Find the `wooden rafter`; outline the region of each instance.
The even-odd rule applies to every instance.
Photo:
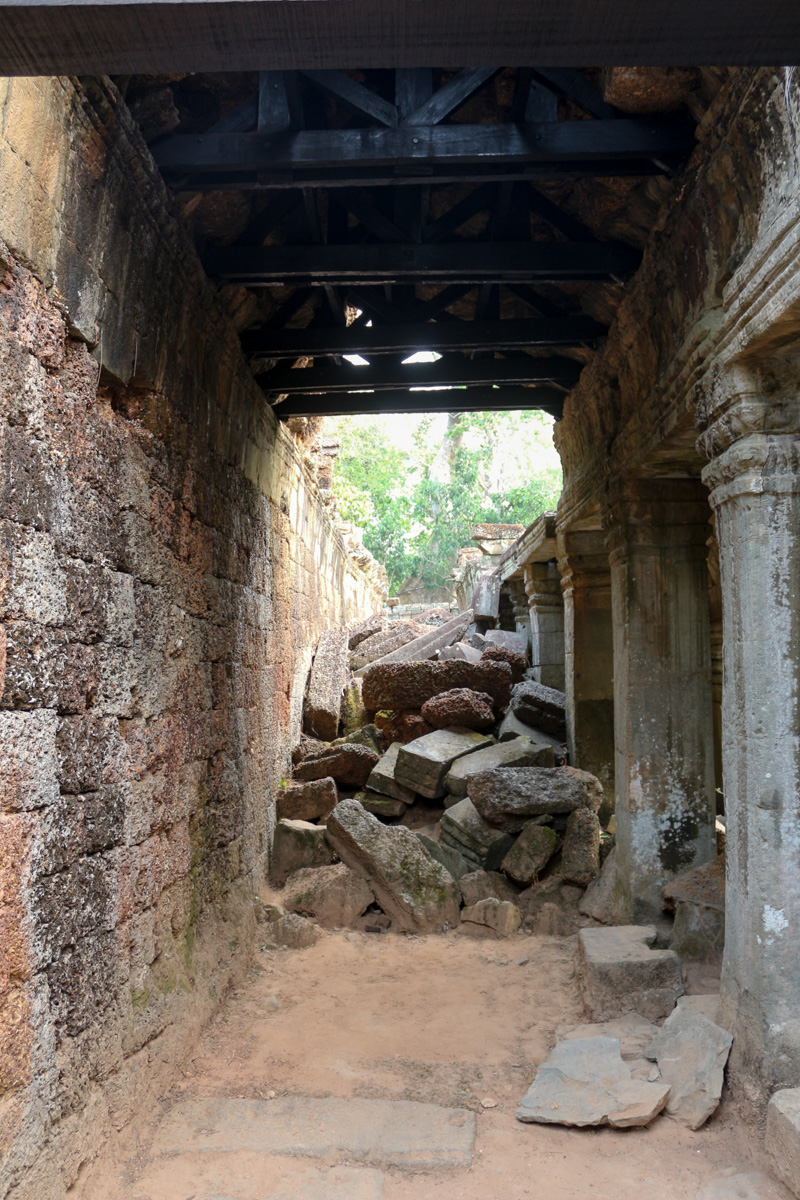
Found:
[[[571,387],[577,380],[582,364],[565,357],[535,358],[526,354],[518,354],[502,359],[472,359],[459,354],[452,354],[435,362],[404,364],[380,358],[366,366],[318,364],[303,368],[280,366],[258,376],[264,389],[278,394],[300,392],[349,392],[365,389],[377,391],[421,387],[452,387],[499,384],[527,384],[539,382],[559,383]]]

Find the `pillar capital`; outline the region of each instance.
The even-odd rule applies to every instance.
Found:
[[[608,487],[606,505],[603,512],[603,525],[606,532],[606,543],[611,564],[632,554],[661,556],[668,552],[705,558],[709,533],[708,493],[701,480],[688,478],[664,478],[624,477],[613,481]]]
[[[609,562],[605,532],[601,529],[591,530],[559,531],[556,540],[559,570],[561,574],[561,586],[565,597],[581,590],[610,589]]]

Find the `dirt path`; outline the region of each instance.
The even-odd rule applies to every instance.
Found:
[[[224,1006],[162,1104],[165,1113],[177,1100],[196,1097],[242,1097],[268,1100],[287,1095],[404,1099],[473,1109],[479,1122],[473,1169],[415,1173],[385,1170],[385,1200],[517,1200],[527,1196],[558,1200],[642,1200],[695,1200],[699,1189],[726,1172],[766,1169],[731,1103],[724,1106],[706,1127],[694,1133],[662,1116],[644,1130],[572,1130],[519,1124],[513,1115],[517,1104],[551,1045],[557,1026],[582,1020],[572,974],[573,939],[517,937],[502,942],[474,941],[460,934],[425,938],[336,932],[306,951],[261,951],[248,981]],[[301,1181],[320,1180],[332,1164],[252,1153],[203,1153],[160,1160],[147,1154],[157,1115],[136,1150],[92,1173],[82,1194],[85,1200],[255,1200],[295,1195]],[[770,1199],[789,1195],[776,1187],[763,1194]]]

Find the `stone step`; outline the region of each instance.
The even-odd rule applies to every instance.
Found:
[[[360,1162],[371,1166],[434,1169],[446,1167],[470,1168],[472,1164],[476,1127],[475,1115],[469,1111],[409,1101],[292,1097],[264,1100],[213,1098],[187,1100],[177,1104],[166,1116],[156,1135],[153,1151],[158,1154],[196,1154],[204,1151],[225,1152],[253,1152]]]

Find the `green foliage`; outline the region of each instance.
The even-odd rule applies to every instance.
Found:
[[[341,516],[365,528],[364,544],[387,568],[391,593],[410,575],[419,576],[428,587],[446,585],[459,548],[469,544],[470,526],[480,521],[530,523],[543,511],[555,507],[561,488],[561,470],[552,443],[550,420],[537,411],[511,413],[451,413],[445,430],[439,415],[396,417],[347,417],[335,423],[343,445],[335,464],[335,486]]]

